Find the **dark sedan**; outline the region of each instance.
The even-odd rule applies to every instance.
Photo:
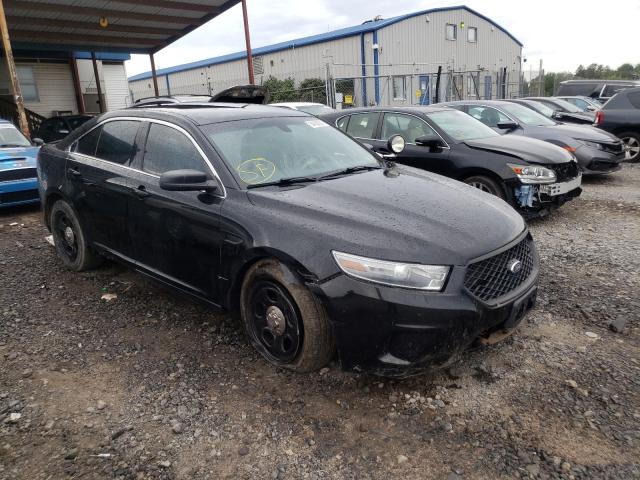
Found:
[[[271,363],[296,371],[310,371],[323,367],[336,353],[344,369],[406,374],[443,363],[475,341],[495,341],[511,331],[535,303],[538,266],[536,249],[522,217],[503,201],[461,183],[437,175],[421,178],[389,169],[379,157],[338,130],[310,115],[282,108],[238,104],[177,106],[109,112],[59,143],[45,145],[38,156],[45,224],[52,231],[57,252],[64,266],[77,271],[97,266],[102,255],[116,259],[175,289],[216,307],[239,313],[251,343]],[[395,149],[402,140],[395,136],[390,146]]]
[[[31,134],[33,139],[39,138],[45,143],[56,141],[66,137],[69,133],[78,128],[93,117],[89,115],[66,115],[64,116],[57,116],[48,118],[43,121],[36,131]]]
[[[569,102],[555,97],[526,97],[521,100],[528,100],[542,104],[553,110],[554,114],[553,118],[562,122],[580,124],[592,124],[595,119],[595,113],[591,112],[586,112]]]
[[[626,150],[626,158],[630,161],[636,161],[640,160],[640,88],[628,88],[620,91],[611,98],[596,115],[596,126],[601,129],[616,135],[624,142]]]
[[[407,143],[404,151],[396,156],[395,162],[444,175],[456,179],[506,200],[528,218],[547,214],[549,210],[580,194],[581,176],[573,155],[563,149],[539,140],[501,136],[480,122],[454,109],[437,107],[368,108],[339,111],[320,117],[361,141],[371,145],[378,153],[388,153],[386,139],[395,135],[401,135]]]
[[[575,155],[582,171],[583,175],[597,175],[615,172],[621,168],[620,163],[625,160],[625,148],[623,142],[614,135],[602,131],[592,126],[559,124],[530,109],[511,101],[501,100],[478,100],[453,102],[442,104],[451,106],[467,113],[503,135],[520,135],[546,141],[557,145],[567,150]]]

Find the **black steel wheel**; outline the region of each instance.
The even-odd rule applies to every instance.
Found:
[[[252,345],[272,364],[300,372],[307,372],[320,369],[330,361],[335,351],[335,344],[330,322],[324,308],[299,278],[284,265],[274,259],[266,259],[258,262],[249,269],[243,280],[240,298],[240,311],[246,332]]]
[[[71,206],[65,200],[58,200],[51,209],[50,218],[50,224],[56,250],[61,260],[66,267],[72,270],[79,271],[87,270],[95,267],[99,265],[101,261],[100,257],[90,249],[78,219],[77,215]]]
[[[505,196],[504,190],[498,182],[491,178],[486,176],[480,175],[476,175],[464,179],[465,183],[473,187],[485,192],[496,196],[504,200]]]
[[[267,355],[271,356],[276,363],[288,363],[295,359],[303,342],[303,336],[302,325],[296,308],[291,298],[281,286],[270,280],[265,279],[253,283],[250,287],[247,306],[251,328],[250,335],[260,342]]]

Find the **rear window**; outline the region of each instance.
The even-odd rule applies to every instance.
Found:
[[[620,91],[625,89],[634,87],[634,85],[630,84],[609,84],[611,85],[606,85],[602,94],[603,97],[611,97]]]

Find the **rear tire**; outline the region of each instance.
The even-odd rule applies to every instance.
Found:
[[[81,226],[77,215],[69,203],[63,200],[57,200],[51,209],[50,216],[50,224],[56,250],[59,257],[66,268],[75,271],[82,271],[92,269],[100,265],[102,258],[91,249],[88,244],[83,230]]]
[[[330,321],[322,305],[302,282],[284,265],[275,259],[266,259],[258,262],[248,270],[242,284],[240,298],[240,308],[242,320],[249,339],[256,350],[272,364],[298,372],[310,372],[320,369],[332,359],[335,353],[335,343]]]
[[[630,147],[629,154],[625,156],[625,160],[631,162],[638,162],[640,159],[640,134],[633,132],[625,132],[618,135],[619,138],[623,141],[625,145]]]
[[[487,193],[494,195],[504,200],[505,200],[505,195],[504,190],[498,182],[491,178],[486,176],[480,175],[475,175],[467,178],[463,180],[465,183]]]

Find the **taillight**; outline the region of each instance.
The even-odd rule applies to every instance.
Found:
[[[598,110],[596,113],[595,122],[596,125],[601,125],[604,121],[604,113],[602,110]]]

